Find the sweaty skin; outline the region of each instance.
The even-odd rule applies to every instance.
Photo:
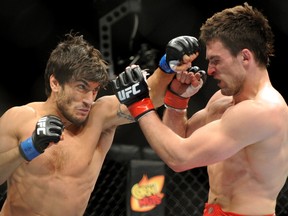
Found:
[[[102,96],[94,102],[99,89],[99,82],[85,82],[86,90],[82,89],[83,81],[76,81],[65,85],[63,89],[52,75],[50,81],[52,92],[51,96],[44,102],[33,102],[23,106],[14,107],[6,111],[0,118],[0,185],[7,180],[8,186],[7,198],[2,208],[0,216],[83,216],[91,194],[94,188],[106,155],[111,146],[117,126],[133,122],[126,107],[120,104],[115,96]],[[57,144],[51,143],[44,153],[29,162],[25,161],[19,153],[18,144],[30,137],[35,128],[36,123],[43,115],[52,114],[60,117],[65,126],[62,138]],[[159,68],[153,73],[148,80],[148,84],[151,88],[152,97],[156,107],[162,105],[166,86],[156,85],[160,80],[168,85],[174,74],[164,74]],[[72,124],[57,110],[56,97],[58,102],[65,107],[66,112],[72,115],[75,121],[84,122],[83,124]],[[157,91],[156,95],[153,91]]]
[[[208,74],[219,81],[218,85],[220,89],[213,95],[204,109],[196,113],[188,120],[186,111],[177,111],[173,109],[167,108],[163,117],[164,125],[154,110],[148,113],[138,120],[142,130],[151,146],[166,164],[176,172],[180,172],[197,167],[208,166],[210,189],[208,199],[208,204],[219,204],[224,212],[233,212],[238,214],[258,216],[275,213],[276,199],[287,178],[288,172],[288,112],[287,105],[283,97],[273,87],[270,82],[267,69],[263,66],[259,66],[252,53],[244,48],[235,58],[219,40],[213,40],[206,44],[206,55],[209,62]],[[230,93],[239,88],[238,92]]]

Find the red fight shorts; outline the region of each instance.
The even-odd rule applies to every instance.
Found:
[[[230,212],[223,212],[223,211],[220,206],[221,205],[215,204],[210,204],[206,203],[205,206],[204,213],[203,211],[203,216],[244,216],[246,215],[242,215]],[[277,216],[274,214],[269,214],[267,215],[263,215],[266,216]]]

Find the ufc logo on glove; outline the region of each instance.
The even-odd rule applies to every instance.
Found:
[[[131,94],[134,95],[138,94],[139,92],[140,94],[140,90],[137,89],[138,85],[139,87],[139,83],[137,83],[133,84],[133,85],[126,88],[122,90],[117,92],[119,100],[121,101],[126,99],[129,98],[130,98]]]
[[[37,135],[42,135],[40,134],[46,135],[46,123],[47,117],[44,117],[40,119],[37,123]]]

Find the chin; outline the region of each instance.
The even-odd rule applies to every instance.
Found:
[[[76,125],[82,125],[87,119],[87,115],[83,116],[85,115],[76,115],[71,118],[71,122]]]

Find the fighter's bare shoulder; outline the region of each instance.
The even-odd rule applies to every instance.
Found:
[[[38,119],[39,114],[38,113],[37,109],[30,104],[26,104],[28,105],[16,106],[10,108],[1,116],[0,121],[0,134],[1,138],[8,137],[13,137],[20,141],[21,140],[25,139],[33,130]]]
[[[6,120],[6,119],[10,121],[12,120],[15,121],[25,121],[28,119],[32,119],[37,117],[37,114],[38,112],[36,108],[36,104],[34,103],[29,103],[29,104],[18,106],[14,106],[10,108],[1,116],[1,120]]]
[[[100,120],[102,119],[106,126],[109,127],[116,126],[129,123],[134,122],[134,120],[130,115],[126,106],[120,103],[117,98],[113,95],[106,95],[108,96],[103,96],[97,99],[94,103],[91,109],[90,118],[91,116],[94,120],[96,118]]]

